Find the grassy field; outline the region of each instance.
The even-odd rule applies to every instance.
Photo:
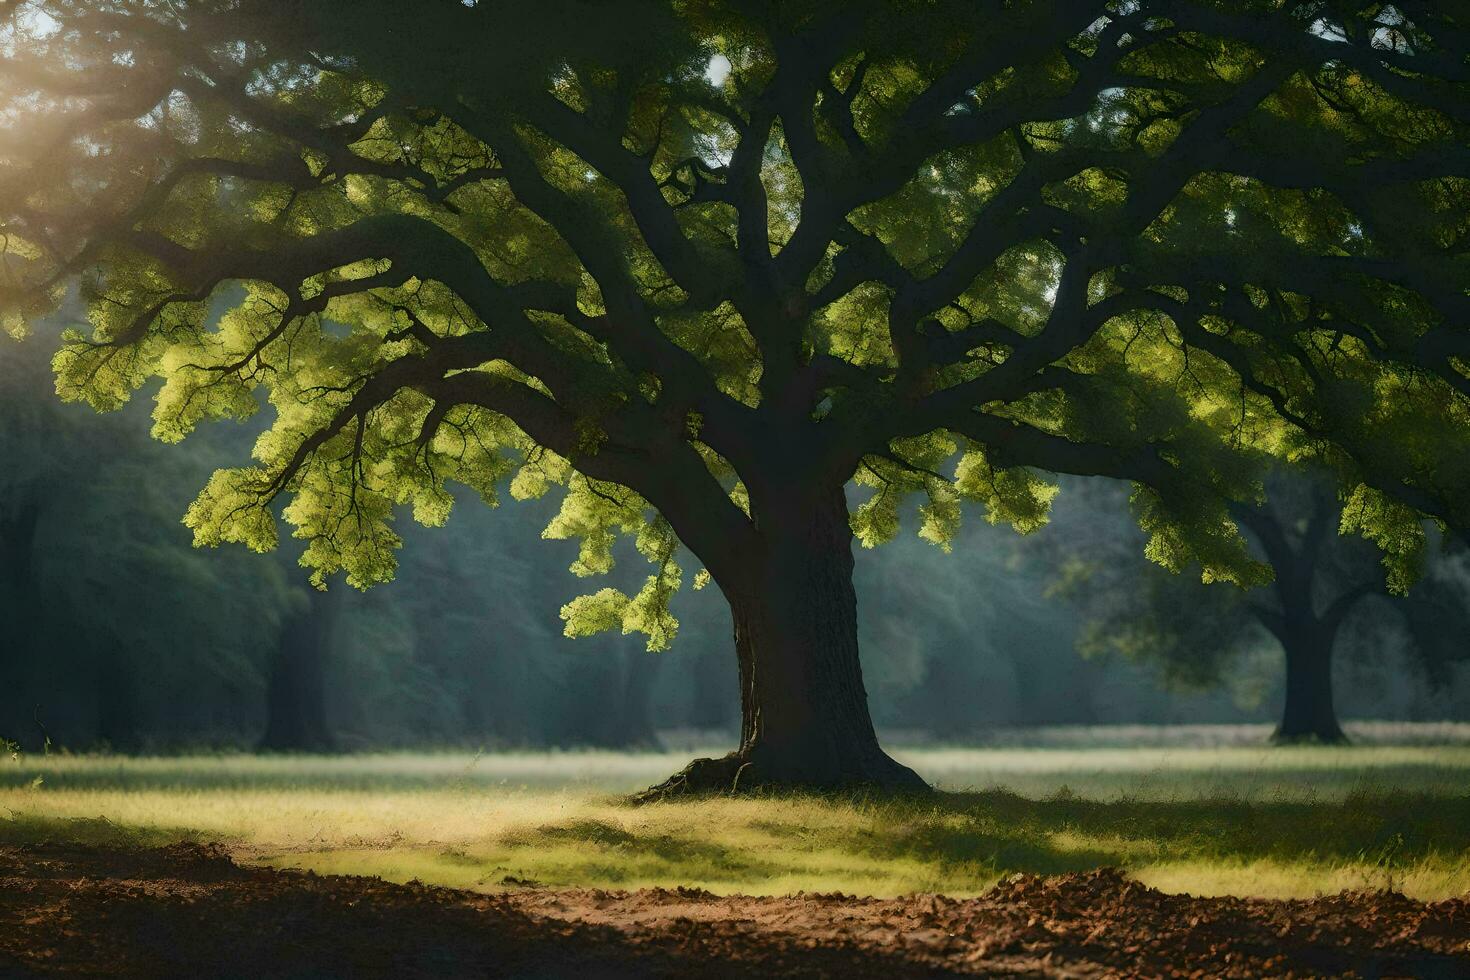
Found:
[[[1348,888],[1391,887],[1425,900],[1470,892],[1470,744],[1443,745],[1389,744],[1275,749],[1249,744],[957,749],[914,748],[896,753],[947,792],[923,801],[803,796],[706,800],[631,807],[618,797],[667,775],[688,758],[688,752],[367,755],[343,757],[190,756],[186,757],[30,756],[0,764],[0,844],[62,839],[120,845],[208,839],[226,844],[246,861],[491,890],[525,883],[623,888],[686,885],[723,893],[781,894],[800,890],[892,895],[918,890],[972,895],[1014,872],[1061,872],[1115,864],[1164,891],[1298,898]]]

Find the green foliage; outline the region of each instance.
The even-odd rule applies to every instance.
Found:
[[[1358,533],[1371,540],[1383,551],[1383,562],[1387,572],[1387,586],[1392,593],[1404,594],[1418,580],[1422,572],[1426,539],[1423,523],[1413,520],[1413,512],[1400,502],[1364,485],[1358,485],[1343,504],[1340,525],[1341,533]]]
[[[577,576],[610,574],[615,539],[631,538],[652,569],[640,589],[603,588],[563,607],[568,636],[620,628],[663,650],[677,631],[669,601],[682,583],[674,542],[683,541],[715,580],[733,579],[784,495],[854,482],[870,492],[850,515],[854,536],[869,548],[896,537],[905,498],[919,497],[917,535],[948,551],[967,502],[1024,533],[1046,523],[1058,473],[1126,479],[1152,561],[1246,587],[1266,581],[1229,508],[1257,502],[1271,465],[1326,465],[1351,499],[1341,527],[1383,548],[1393,589],[1407,589],[1420,565],[1426,514],[1456,534],[1470,526],[1470,353],[1464,329],[1470,223],[1463,24],[1425,4],[1408,13],[1379,4],[925,3],[462,3],[152,4],[125,0],[97,27],[90,6],[39,0],[0,30],[18,56],[0,79],[10,178],[0,192],[1,317],[14,333],[76,278],[87,310],[54,360],[58,393],[111,411],[158,378],[153,435],[176,443],[205,421],[271,414],[250,462],[215,474],[186,515],[197,544],[273,548],[284,516],[318,587],[335,574],[362,588],[394,577],[405,511],[425,527],[448,522],[456,484],[485,499],[563,497],[546,537],[580,541]],[[96,80],[79,93],[60,74]]]
[[[1257,678],[1251,660],[1256,650],[1270,646],[1270,636],[1250,612],[1252,604],[1271,604],[1270,590],[1255,580],[1247,592],[1185,565],[1165,571],[1145,559],[1170,567],[1150,551],[1168,547],[1168,538],[1150,537],[1146,519],[1141,535],[1110,527],[1103,516],[1124,490],[1100,485],[1076,491],[1087,506],[1059,529],[1060,535],[1040,542],[1038,560],[1055,562],[1046,594],[1081,613],[1076,640],[1077,651],[1086,658],[1109,661],[1119,658],[1148,666],[1173,691],[1199,691],[1227,684],[1236,702],[1260,700],[1241,695]],[[1270,582],[1271,565],[1251,557],[1252,569],[1264,568]],[[1226,524],[1236,534],[1234,523]]]
[[[987,519],[992,523],[1009,523],[1024,534],[1045,525],[1051,503],[1059,488],[1038,478],[1034,473],[1020,468],[997,469],[987,459],[982,448],[972,445],[961,458],[956,470],[955,485],[964,498],[983,502],[987,509]]]

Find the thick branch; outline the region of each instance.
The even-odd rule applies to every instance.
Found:
[[[476,372],[465,372],[419,385],[420,389],[438,401],[480,406],[508,417],[532,439],[569,460],[579,471],[591,477],[630,487],[650,502],[668,520],[678,536],[714,574],[733,574],[732,563],[755,545],[754,528],[709,471],[691,444],[671,437],[651,447],[622,446],[613,438],[588,453],[579,434],[575,416],[547,397],[507,379]]]

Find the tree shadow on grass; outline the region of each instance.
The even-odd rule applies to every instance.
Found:
[[[774,837],[808,842],[817,834],[823,846],[881,860],[904,859],[933,864],[951,873],[963,868],[978,876],[1022,872],[1048,874],[1087,871],[1098,867],[1196,861],[1223,864],[1268,860],[1282,863],[1404,865],[1438,857],[1460,862],[1470,860],[1470,795],[1362,794],[1328,802],[1248,801],[1226,798],[1179,801],[1091,800],[1062,795],[1038,801],[1003,791],[940,793],[925,798],[831,799],[833,807],[856,806],[861,817],[819,830],[779,820],[760,820],[753,826]]]
[[[801,848],[845,852],[877,866],[899,858],[936,866],[949,877],[985,879],[1017,871],[1044,874],[1077,872],[1126,863],[1127,852],[1096,842],[1058,842],[1045,827],[994,820],[983,809],[967,808],[953,812],[948,805],[929,798],[921,806],[907,800],[889,803],[864,801],[865,814],[849,823],[814,829],[801,824],[771,820],[756,821],[752,827],[778,840],[799,841]]]
[[[68,846],[123,850],[162,847],[180,843],[209,843],[217,840],[213,835],[182,827],[170,827],[115,822],[104,817],[59,817],[18,812],[10,814],[0,813],[0,847]]]
[[[551,846],[569,845],[575,847],[586,846],[619,851],[632,855],[645,855],[680,864],[695,863],[732,867],[742,864],[735,851],[713,839],[717,835],[701,838],[663,833],[631,831],[607,822],[593,819],[583,819],[560,824],[547,824],[534,829],[512,831],[499,835],[498,842],[512,847],[539,849]]]
[[[1031,841],[1066,834],[1074,840],[1095,842],[1092,855],[1085,849],[1074,854],[1122,861],[1129,854],[1148,848],[1158,860],[1205,858],[1218,861],[1272,859],[1286,862],[1316,860],[1373,860],[1390,853],[1395,860],[1415,860],[1437,855],[1470,855],[1470,795],[1360,794],[1333,801],[1245,801],[1225,798],[1178,801],[1097,801],[1064,796],[1036,800],[1001,791],[939,794],[934,809],[954,819],[940,822],[942,835],[928,830],[893,838],[893,846],[908,852],[912,847],[935,848],[941,853],[967,854],[966,835],[973,830]],[[1013,852],[1020,861],[1005,866],[1017,870],[1052,871],[1042,850],[1039,862],[1026,862],[1024,848]]]
[[[905,857],[935,863],[943,867],[968,866],[981,873],[1002,874],[1021,871],[1042,874],[1057,874],[1082,871],[1125,863],[1127,855],[1121,851],[1093,845],[1073,847],[1059,846],[1047,833],[1028,827],[1001,828],[993,825],[938,823],[913,823],[885,828],[882,833],[864,834],[853,842],[859,851],[876,858]]]

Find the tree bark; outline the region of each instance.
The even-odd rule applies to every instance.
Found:
[[[341,600],[337,589],[322,593],[312,590],[307,610],[290,618],[283,624],[280,642],[272,664],[267,686],[267,724],[258,746],[262,751],[328,751],[336,745],[326,718],[326,657],[336,626]]]
[[[1312,615],[1289,622],[1280,638],[1285,652],[1286,670],[1285,697],[1281,721],[1271,739],[1278,743],[1314,742],[1338,744],[1348,741],[1335,714],[1332,677],[1333,648],[1336,629]]]
[[[763,547],[742,559],[743,574],[721,586],[731,606],[741,695],[741,737],[739,749],[724,758],[697,760],[679,774],[642,794],[647,799],[682,792],[738,791],[765,786],[795,786],[823,789],[863,787],[916,791],[929,789],[919,776],[887,755],[880,747],[869,714],[859,658],[851,534],[845,497],[841,486],[790,502],[756,515]]]

